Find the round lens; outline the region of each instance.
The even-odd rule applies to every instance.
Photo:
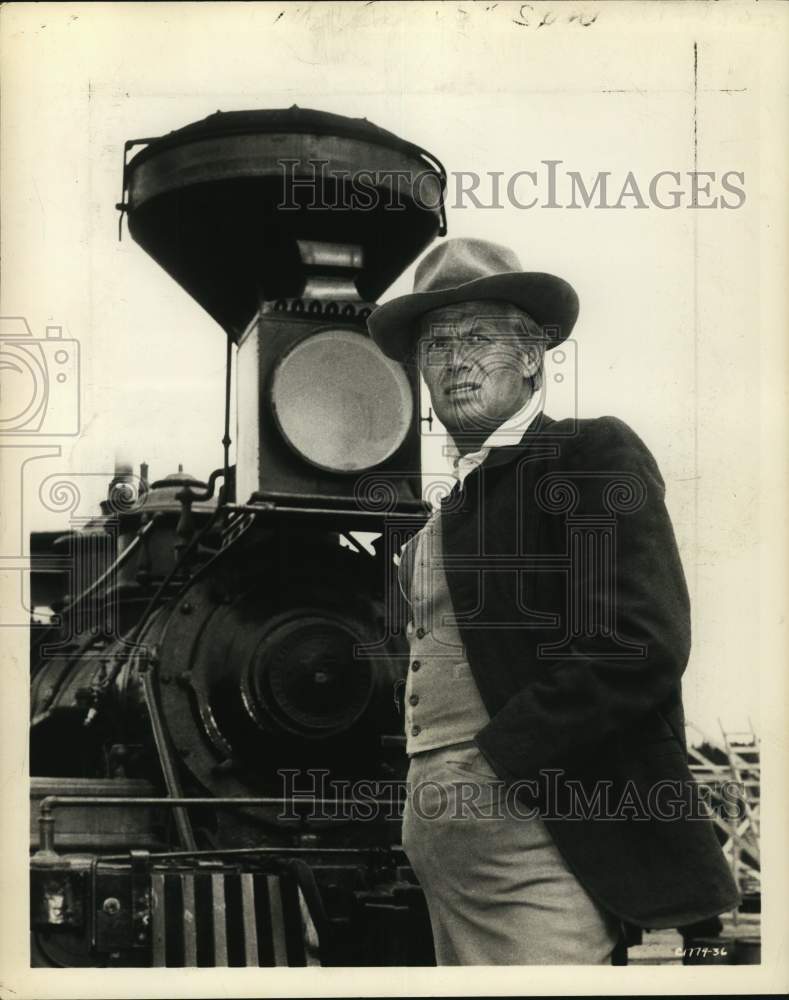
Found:
[[[275,418],[286,441],[303,459],[324,470],[351,473],[373,468],[388,459],[402,445],[412,420],[413,402],[411,387],[402,367],[389,359],[364,335],[346,330],[325,330],[300,342],[282,358],[274,374],[271,397]]]

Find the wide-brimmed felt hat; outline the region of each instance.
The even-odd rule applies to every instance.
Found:
[[[398,297],[375,309],[368,318],[368,328],[374,341],[387,356],[401,362],[410,355],[417,332],[416,322],[424,313],[440,307],[465,301],[482,300],[506,301],[524,310],[543,328],[546,347],[553,347],[568,337],[578,317],[579,305],[577,294],[568,282],[552,274],[523,271],[515,252],[505,247],[485,240],[462,238],[445,240],[425,255],[416,268],[413,293]]]

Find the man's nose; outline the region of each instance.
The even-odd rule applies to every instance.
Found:
[[[449,370],[454,374],[459,374],[468,373],[471,369],[471,365],[466,352],[461,344],[453,344],[451,348],[451,352],[448,364]]]

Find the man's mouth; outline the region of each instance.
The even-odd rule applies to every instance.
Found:
[[[454,396],[465,394],[479,390],[480,384],[476,382],[465,381],[451,384],[445,388],[445,394],[451,397]]]

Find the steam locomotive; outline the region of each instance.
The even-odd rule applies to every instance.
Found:
[[[216,114],[161,137],[125,143],[120,211],[134,240],[215,318],[228,340],[223,464],[204,483],[181,471],[149,484],[146,469],[118,468],[99,516],[69,533],[31,539],[33,600],[53,608],[53,619],[31,627],[31,960],[35,966],[422,965],[434,962],[425,901],[399,845],[401,784],[407,769],[395,692],[408,663],[396,570],[397,552],[427,515],[420,482],[420,413],[417,375],[380,354],[367,335],[365,320],[377,297],[436,236],[445,234],[445,169],[430,153],[364,120],[295,108]],[[235,463],[231,464],[231,376],[236,371]]]

